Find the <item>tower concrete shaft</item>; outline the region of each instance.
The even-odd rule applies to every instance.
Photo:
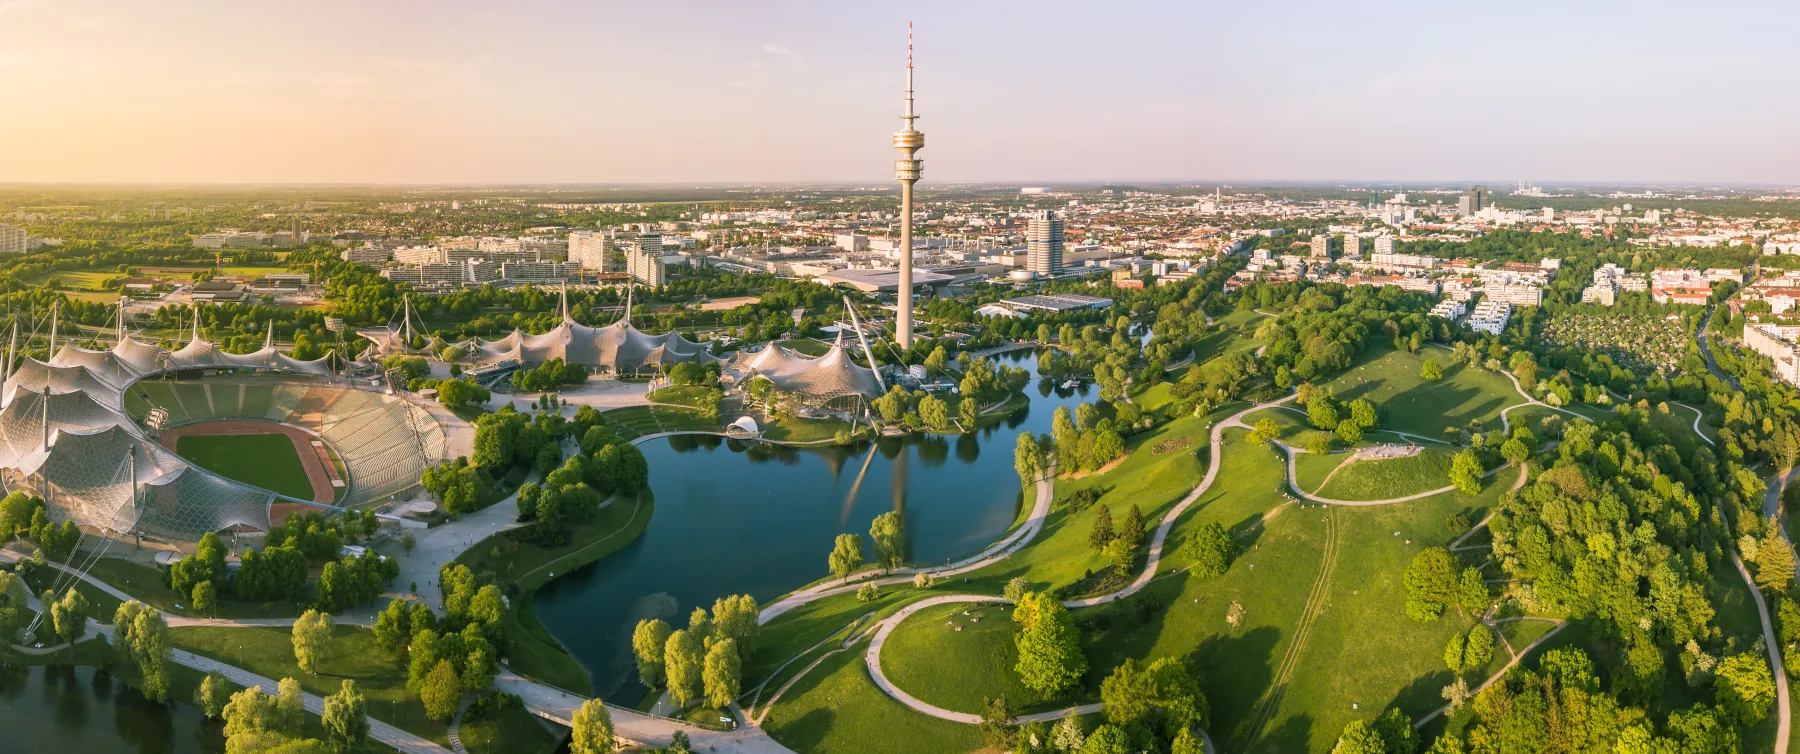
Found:
[[[914,186],[922,175],[922,160],[916,159],[916,152],[924,146],[924,134],[915,128],[916,114],[914,110],[913,87],[912,28],[909,22],[905,102],[905,112],[901,117],[905,124],[905,129],[894,134],[893,144],[904,156],[895,162],[895,175],[902,188],[902,204],[900,217],[899,277],[897,291],[896,343],[904,349],[913,344],[912,328],[913,320],[912,219]]]

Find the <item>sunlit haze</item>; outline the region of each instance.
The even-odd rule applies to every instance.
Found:
[[[909,20],[916,24],[919,126],[927,135],[924,187],[956,181],[1451,180],[1790,182],[1800,169],[1793,125],[1800,116],[1800,49],[1791,42],[1800,8],[1788,3],[1622,3],[937,3],[269,2],[0,0],[0,182],[215,182],[516,183],[890,181]]]

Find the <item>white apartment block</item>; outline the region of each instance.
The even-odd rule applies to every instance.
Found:
[[[1581,303],[1595,303],[1609,307],[1616,304],[1617,288],[1611,280],[1603,282],[1598,282],[1582,290]]]
[[[391,252],[386,248],[370,245],[344,249],[340,254],[340,260],[367,265],[379,265],[391,259]]]
[[[1362,254],[1361,238],[1354,234],[1345,234],[1344,239],[1344,256],[1348,258],[1360,258]]]
[[[432,263],[430,264],[408,265],[384,268],[379,272],[382,277],[396,283],[407,283],[417,287],[461,285],[467,274],[467,264]]]
[[[29,246],[29,238],[25,229],[8,225],[0,225],[0,253],[15,254],[27,252]]]
[[[1374,239],[1373,248],[1375,254],[1384,255],[1394,255],[1395,237],[1391,235],[1383,235]]]
[[[1800,326],[1780,326],[1772,324],[1752,323],[1744,328],[1744,342],[1748,348],[1771,359],[1776,377],[1791,384],[1800,385],[1800,344]]]
[[[1405,270],[1410,269],[1430,270],[1436,267],[1438,260],[1429,256],[1385,253],[1381,253],[1379,245],[1382,239],[1377,239],[1377,253],[1371,255],[1369,262],[1371,266],[1387,269]]]
[[[1430,316],[1436,317],[1448,320],[1454,320],[1463,316],[1466,310],[1464,302],[1447,298],[1437,303],[1429,312]]]
[[[598,272],[607,272],[610,252],[613,244],[613,233],[609,231],[572,231],[568,237],[567,261],[583,270]]]
[[[1489,300],[1485,300],[1475,306],[1467,322],[1472,329],[1498,336],[1501,333],[1510,318],[1511,306],[1505,303]]]
[[[1487,300],[1515,306],[1536,306],[1541,304],[1542,296],[1542,289],[1536,285],[1525,283],[1513,283],[1509,284],[1492,284],[1483,286],[1480,291]]]
[[[1310,256],[1314,258],[1322,258],[1329,259],[1329,235],[1322,233],[1312,237],[1310,244]]]
[[[500,278],[512,282],[543,282],[564,280],[577,269],[567,262],[541,261],[508,261],[500,263]]]
[[[645,237],[627,246],[625,253],[628,273],[636,283],[659,288],[666,283],[666,270],[663,264],[659,237]],[[653,239],[651,243],[645,243],[646,238]]]

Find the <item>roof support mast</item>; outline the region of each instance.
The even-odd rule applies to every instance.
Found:
[[[870,367],[874,374],[878,384],[885,393],[887,389],[878,365],[871,351],[867,340],[856,316],[855,310],[847,294],[843,299],[851,320],[852,326],[856,330],[857,336]]]

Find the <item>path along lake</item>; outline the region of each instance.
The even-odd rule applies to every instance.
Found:
[[[849,448],[787,448],[764,443],[743,444],[714,437],[672,437],[640,445],[649,462],[656,512],[643,536],[618,552],[551,582],[538,592],[534,604],[540,621],[593,675],[593,691],[603,699],[631,706],[646,692],[637,679],[629,641],[637,621],[658,617],[681,629],[694,607],[710,607],[716,598],[745,592],[763,603],[828,575],[827,556],[838,533],[863,534],[865,554],[873,552],[866,533],[873,518],[892,509],[902,511],[910,563],[943,563],[977,553],[1005,535],[1019,515],[1022,496],[1012,457],[1018,432],[1048,433],[1055,408],[1098,399],[1092,384],[1064,391],[1036,375],[1036,357],[1027,350],[996,356],[997,363],[1026,368],[1034,376],[1025,393],[1031,402],[998,424],[970,435],[890,438]]]

